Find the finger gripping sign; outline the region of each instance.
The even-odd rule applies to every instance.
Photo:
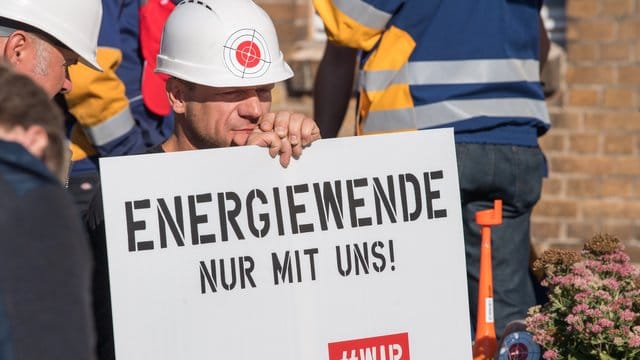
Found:
[[[101,159],[102,180],[115,343],[117,359],[199,359],[212,358],[255,359],[390,360],[471,358],[463,238],[453,132],[448,129],[323,140],[314,143],[285,169],[262,148],[251,146]],[[248,43],[245,60],[256,54]]]

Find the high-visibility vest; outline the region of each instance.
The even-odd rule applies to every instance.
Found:
[[[455,127],[456,141],[536,146],[538,137],[549,128],[550,122],[539,77],[539,11],[542,0],[515,1],[505,0],[488,0],[480,1],[456,0],[313,0],[316,10],[324,22],[329,38],[339,44],[365,50],[361,62],[359,111],[360,115],[359,133],[367,133],[445,127]]]

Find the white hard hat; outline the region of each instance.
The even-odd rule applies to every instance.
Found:
[[[98,37],[102,16],[102,4],[100,0],[3,0],[0,9],[0,17],[28,25],[50,36],[79,55],[80,61],[97,70],[101,70],[96,59]]]
[[[273,23],[265,11],[251,0],[183,0],[173,11],[165,23],[155,72],[162,73],[197,84],[215,87],[255,86],[283,81],[293,76],[292,70],[284,60]]]

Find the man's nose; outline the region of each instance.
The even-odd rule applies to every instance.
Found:
[[[238,108],[239,115],[243,117],[252,118],[256,119],[263,115],[262,107],[261,102],[256,91],[250,91],[247,95],[242,101]]]
[[[69,68],[65,69],[65,78],[62,85],[60,92],[64,94],[70,92],[72,89],[72,84],[69,73],[68,69]]]

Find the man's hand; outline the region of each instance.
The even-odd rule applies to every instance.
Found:
[[[290,162],[292,154],[291,144],[289,142],[286,137],[282,139],[274,132],[263,132],[257,128],[248,136],[247,145],[256,145],[262,147],[266,147],[269,149],[269,153],[272,158],[280,154],[280,164],[286,168]]]
[[[269,113],[265,115],[259,120],[258,125],[247,141],[247,145],[256,145],[265,147],[269,147],[270,156],[280,155],[280,162],[283,167],[287,167],[290,161],[291,157],[298,158],[302,153],[303,148],[307,146],[316,140],[321,138],[319,129],[315,121],[301,113],[293,113],[285,111],[275,113]]]
[[[293,113],[286,111],[282,111],[277,113],[269,113],[264,115],[258,123],[258,127],[265,132],[274,131],[282,139],[287,138],[291,145],[293,158],[298,158],[302,153],[302,148],[307,146],[316,140],[321,138],[319,129],[314,120],[300,113]]]

